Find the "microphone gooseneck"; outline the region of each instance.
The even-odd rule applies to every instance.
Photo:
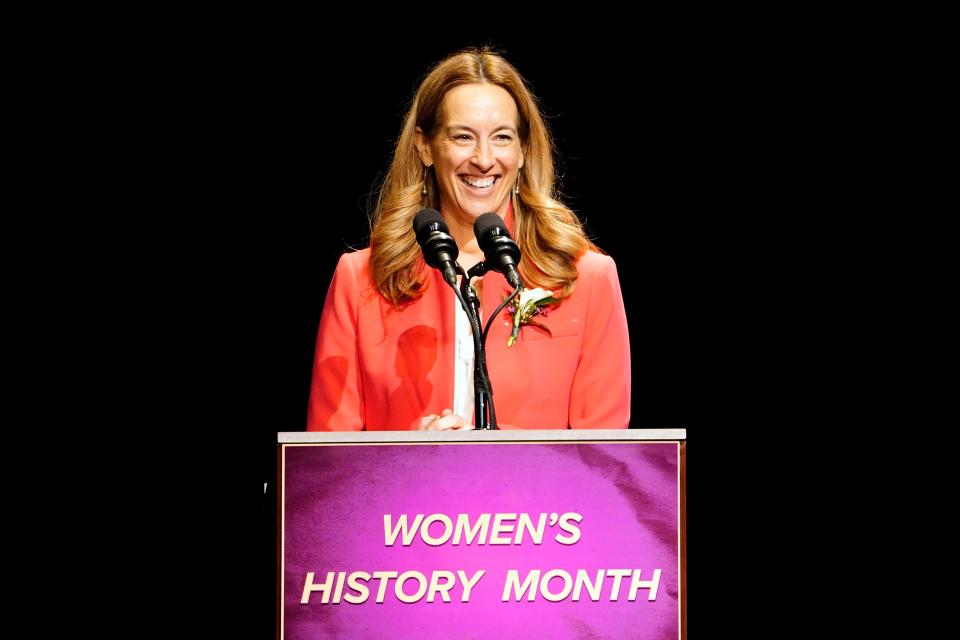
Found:
[[[413,229],[424,256],[425,261],[428,265],[441,271],[445,280],[451,287],[470,322],[475,356],[474,371],[475,425],[478,430],[492,430],[497,429],[495,409],[493,403],[493,392],[488,373],[484,345],[481,341],[480,306],[475,290],[470,285],[470,277],[456,261],[459,254],[459,249],[440,213],[434,209],[424,208],[417,213],[413,221]],[[457,283],[457,273],[463,276],[459,289]]]

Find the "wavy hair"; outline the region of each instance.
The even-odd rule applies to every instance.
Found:
[[[417,212],[426,207],[439,209],[440,195],[434,172],[426,172],[414,145],[416,127],[420,127],[430,139],[442,126],[442,101],[448,91],[463,84],[488,83],[502,87],[513,97],[518,109],[519,124],[518,131],[524,156],[518,195],[513,195],[514,226],[513,235],[524,257],[518,268],[527,285],[552,290],[565,297],[572,293],[577,277],[576,260],[588,250],[597,248],[586,236],[577,216],[558,200],[555,184],[553,141],[535,98],[516,69],[500,55],[486,47],[466,49],[450,56],[435,65],[424,78],[415,94],[394,149],[392,161],[380,189],[371,218],[371,276],[377,290],[397,308],[420,297],[425,289],[424,262],[412,228],[412,221]]]

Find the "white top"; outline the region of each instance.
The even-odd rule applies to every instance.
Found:
[[[465,417],[469,424],[474,424],[474,406],[475,402],[473,380],[474,364],[475,358],[472,334],[469,318],[456,297],[452,297],[455,308],[455,333],[456,337],[454,359],[454,396],[452,409],[454,414]]]

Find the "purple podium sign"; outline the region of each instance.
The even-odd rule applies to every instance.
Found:
[[[681,444],[677,441],[497,440],[478,438],[445,442],[298,443],[281,445],[280,637],[285,639],[346,638],[524,638],[681,638]]]

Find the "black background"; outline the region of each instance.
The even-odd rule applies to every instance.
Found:
[[[691,438],[713,410],[713,403],[731,390],[732,362],[718,360],[719,352],[735,355],[742,333],[737,325],[761,322],[742,306],[756,282],[765,279],[758,254],[766,250],[761,236],[769,229],[754,199],[763,197],[770,171],[764,148],[769,115],[756,100],[764,71],[734,47],[721,54],[680,40],[672,49],[638,47],[612,34],[604,47],[542,42],[495,34],[472,39],[463,35],[417,38],[377,36],[356,52],[278,42],[261,58],[253,56],[245,90],[238,98],[243,138],[237,149],[244,172],[232,192],[240,210],[223,240],[240,231],[239,264],[222,264],[231,280],[244,279],[235,293],[238,365],[251,389],[242,412],[267,432],[303,429],[313,346],[322,303],[337,257],[349,247],[364,246],[368,232],[366,210],[378,176],[382,175],[411,94],[430,64],[467,43],[495,43],[529,80],[547,115],[561,155],[562,192],[565,200],[581,217],[594,241],[617,261],[630,326],[633,367],[632,427],[689,427]]]
[[[257,169],[239,191],[251,193],[250,246],[244,260],[248,278],[238,294],[249,317],[231,319],[246,328],[234,345],[245,361],[238,370],[250,379],[238,381],[247,391],[236,399],[260,447],[257,481],[274,483],[274,432],[303,429],[313,346],[322,303],[338,255],[349,247],[363,246],[368,233],[366,210],[377,178],[384,170],[412,92],[430,64],[466,44],[495,43],[529,81],[543,106],[560,152],[561,189],[567,203],[581,216],[593,240],[617,261],[629,321],[633,364],[632,427],[683,427],[690,437],[690,584],[692,605],[705,604],[707,539],[720,540],[727,534],[707,525],[705,503],[736,487],[737,472],[721,474],[719,442],[743,411],[760,406],[748,387],[739,388],[738,342],[744,334],[734,326],[758,322],[737,307],[754,265],[745,265],[738,233],[754,223],[744,191],[756,193],[757,179],[765,177],[764,103],[757,104],[757,61],[738,51],[691,50],[682,39],[671,48],[642,47],[616,35],[604,46],[579,46],[575,41],[531,42],[523,38],[485,34],[476,40],[460,35],[419,38],[377,36],[357,51],[280,43],[251,68],[250,146],[240,150]],[[272,538],[274,499],[269,492],[263,537]],[[726,510],[731,521],[742,496],[735,496]],[[261,555],[267,575],[273,566],[272,552]],[[272,587],[262,594],[267,611],[273,595]]]
[[[616,260],[631,327],[633,426],[687,428],[689,609],[693,629],[770,636],[758,619],[773,617],[773,628],[821,625],[815,608],[832,599],[847,609],[850,592],[861,590],[842,562],[828,563],[820,548],[848,550],[845,515],[866,492],[885,498],[895,483],[825,481],[828,473],[864,457],[858,446],[876,431],[861,421],[871,404],[886,413],[898,397],[868,379],[889,377],[889,338],[904,329],[880,324],[904,305],[888,295],[888,283],[908,286],[903,241],[877,237],[877,227],[894,229],[909,207],[887,202],[901,183],[870,165],[887,164],[896,121],[915,128],[918,116],[900,114],[898,101],[917,100],[929,59],[912,60],[911,24],[895,28],[862,11],[675,7],[624,15],[553,6],[524,15],[516,5],[473,7],[410,5],[393,11],[361,5],[285,14],[255,6],[221,10],[67,11],[12,24],[21,38],[11,51],[11,135],[26,143],[13,149],[4,248],[11,352],[9,397],[24,408],[7,429],[11,464],[54,450],[59,458],[16,470],[9,494],[20,499],[25,484],[44,487],[28,507],[53,519],[49,528],[21,518],[10,527],[44,545],[54,572],[34,571],[44,584],[23,594],[45,593],[51,576],[67,588],[52,599],[38,597],[45,623],[129,619],[137,630],[169,625],[169,636],[271,637],[275,594],[275,484],[276,432],[303,429],[315,332],[330,276],[340,253],[365,242],[367,201],[386,164],[411,94],[428,66],[465,45],[498,45],[539,95],[560,151],[563,198],[583,219],[592,238]],[[875,314],[849,314],[873,292],[882,292]],[[69,602],[83,602],[77,616],[65,613]],[[94,577],[106,578],[109,589],[93,588]],[[908,92],[890,78],[910,77]]]
[[[579,25],[533,35],[527,29],[453,28],[411,33],[398,29],[348,31],[252,30],[177,52],[174,65],[161,53],[150,57],[148,78],[162,80],[153,101],[150,140],[168,160],[155,167],[151,240],[142,244],[163,295],[142,302],[138,313],[154,322],[132,339],[134,360],[148,353],[164,363],[162,393],[126,398],[147,424],[181,424],[192,440],[191,515],[180,515],[194,562],[209,568],[194,584],[200,610],[209,605],[209,581],[226,575],[233,586],[225,604],[252,603],[231,609],[232,622],[270,633],[274,617],[276,432],[303,430],[314,343],[324,296],[339,254],[366,243],[368,202],[386,165],[411,95],[431,64],[466,45],[493,44],[520,70],[540,100],[559,149],[562,199],[583,219],[591,239],[616,260],[629,319],[632,362],[632,424],[636,428],[686,428],[688,436],[688,562],[691,611],[716,611],[715,594],[742,586],[754,593],[785,565],[772,561],[784,527],[772,518],[771,504],[755,479],[776,466],[764,448],[793,416],[795,405],[775,402],[789,382],[777,364],[795,345],[786,321],[804,310],[778,300],[786,284],[774,260],[802,224],[803,194],[796,182],[796,142],[808,134],[802,115],[817,97],[804,90],[803,53],[779,46],[776,27],[760,35],[691,28],[682,21],[669,24],[606,23],[587,38]],[[186,399],[174,407],[164,396]]]

